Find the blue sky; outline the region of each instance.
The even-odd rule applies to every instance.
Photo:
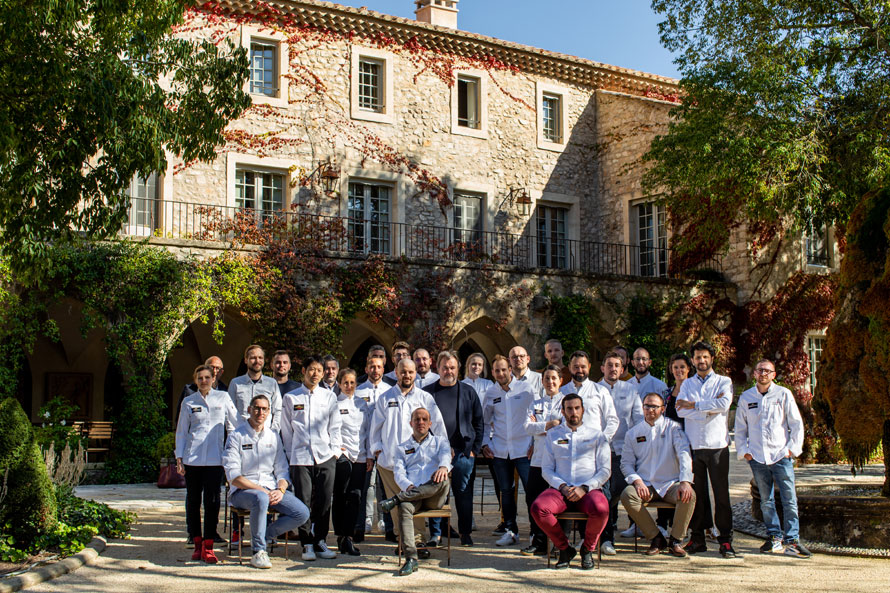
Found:
[[[458,25],[460,29],[623,67],[668,76],[679,77],[672,56],[659,42],[657,24],[660,20],[651,9],[649,0],[459,0]],[[372,11],[414,19],[414,0],[336,0],[341,4],[357,7],[364,6]]]

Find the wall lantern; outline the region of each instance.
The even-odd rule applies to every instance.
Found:
[[[521,216],[528,216],[531,209],[532,201],[526,188],[522,187],[512,187],[508,193],[507,198],[511,204],[515,206]]]

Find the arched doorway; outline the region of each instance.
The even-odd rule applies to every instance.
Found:
[[[510,349],[518,345],[518,341],[508,332],[500,327],[489,317],[483,316],[470,323],[457,333],[453,341],[453,347],[458,353],[463,369],[467,359],[472,353],[481,352],[486,359],[487,367],[490,368],[490,361],[497,354],[507,355]]]
[[[391,370],[391,345],[400,339],[394,330],[385,324],[373,322],[361,313],[352,320],[344,335],[342,349],[349,366],[357,371],[359,375],[363,374],[368,351],[372,345],[380,345],[384,347],[387,358],[386,371]]]

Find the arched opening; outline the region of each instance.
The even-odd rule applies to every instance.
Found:
[[[369,351],[372,346],[380,344],[375,337],[369,337],[359,345],[349,360],[348,367],[356,370],[359,376],[365,373],[367,358]],[[389,350],[387,347],[387,362],[385,367],[385,371],[391,370],[391,365],[389,358]]]
[[[457,334],[453,342],[454,348],[458,353],[463,368],[465,368],[467,357],[476,352],[482,353],[486,360],[487,368],[490,368],[490,361],[497,354],[507,355],[510,349],[519,344],[509,332],[499,327],[490,317],[485,316],[477,319],[469,324]]]
[[[391,360],[391,345],[400,339],[392,328],[382,323],[375,323],[360,313],[356,318],[352,320],[347,330],[344,334],[342,349],[349,366],[357,371],[360,375],[364,373],[365,364],[369,348],[374,345],[382,345],[386,352],[387,363],[385,368],[387,372],[392,369]]]

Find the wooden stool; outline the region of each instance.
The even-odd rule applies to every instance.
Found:
[[[241,524],[249,527],[250,510],[233,507],[229,507],[231,515],[231,520],[229,525],[232,530],[239,528]],[[245,540],[245,529],[239,529],[238,554],[238,558],[239,564],[243,564],[243,556],[242,547]],[[284,559],[288,560],[288,538],[289,532],[284,532]],[[278,513],[271,510],[267,512],[267,522],[270,517],[274,520]],[[274,543],[269,550],[271,554],[274,550]],[[229,533],[229,540],[231,543],[231,530]],[[242,521],[246,517],[248,521]],[[229,543],[229,551],[231,544]],[[230,555],[230,551],[226,552]]]
[[[574,511],[566,511],[556,515],[557,521],[569,520],[573,521],[584,521],[588,520],[588,516],[586,513]],[[551,541],[549,537],[546,537],[546,549],[547,565],[549,569],[551,566]],[[597,557],[596,568],[599,569],[601,561],[601,547],[599,544],[602,542],[597,542]],[[574,544],[574,536],[575,526],[573,522],[572,531]]]
[[[650,501],[650,502],[643,502],[643,508],[651,508],[655,509],[668,508],[673,509],[676,505],[663,501],[654,502]],[[639,537],[637,534],[637,530],[635,525],[634,536],[634,552],[637,553],[638,551],[638,541]]]
[[[414,514],[414,518],[442,518],[446,519],[445,533],[447,538],[447,565],[451,567],[451,539],[450,535],[451,531],[450,524],[451,512],[450,505],[446,504],[442,508],[425,510]],[[403,535],[400,528],[398,539],[398,563],[400,567],[402,563],[402,539]]]

